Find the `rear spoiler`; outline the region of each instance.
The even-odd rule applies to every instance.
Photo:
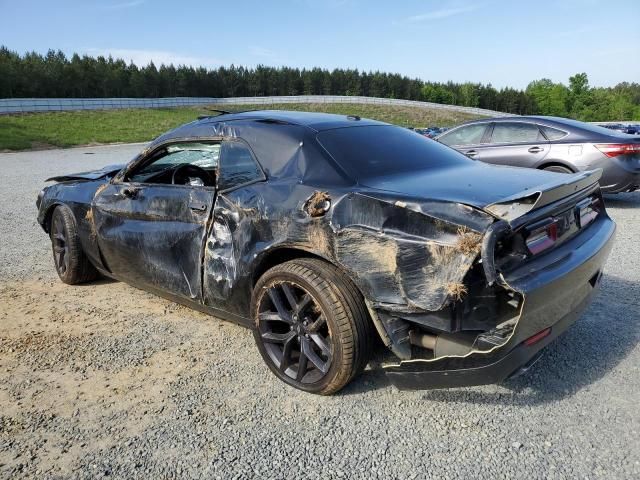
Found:
[[[602,175],[602,168],[573,174],[559,174],[557,180],[540,186],[534,191],[523,191],[511,196],[504,200],[486,206],[482,209],[492,215],[507,222],[511,222],[532,210],[545,206],[567,197],[592,185],[599,181]]]

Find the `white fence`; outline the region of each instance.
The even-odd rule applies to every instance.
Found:
[[[337,96],[306,95],[300,96],[241,97],[223,98],[201,97],[143,98],[89,98],[85,99],[75,98],[42,98],[0,99],[0,114],[59,111],[141,108],[160,108],[207,105],[211,106],[220,105],[265,105],[295,103],[327,103],[334,104],[338,103],[407,106],[420,108],[437,109],[486,116],[510,116],[511,114],[484,109],[407,100],[356,96]]]

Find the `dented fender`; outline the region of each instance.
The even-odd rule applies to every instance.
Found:
[[[336,235],[335,257],[337,261],[345,267],[365,292],[365,296],[375,305],[390,304],[407,311],[438,310],[464,293],[463,278],[480,252],[482,234],[495,219],[467,205],[441,202],[412,202],[368,194],[350,193],[338,201],[333,208],[331,225]]]

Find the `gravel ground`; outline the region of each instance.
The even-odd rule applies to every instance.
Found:
[[[107,476],[122,478],[338,478],[640,478],[640,307],[639,193],[606,198],[610,213],[618,223],[618,235],[599,297],[577,324],[547,349],[547,353],[528,375],[501,385],[439,391],[398,392],[376,371],[367,371],[338,395],[324,399],[299,392],[276,380],[262,363],[248,331],[169,302],[120,283],[108,281],[73,287],[63,285],[55,276],[47,237],[36,223],[35,197],[47,176],[127,161],[142,147],[127,145],[0,155],[3,174],[0,193],[0,478],[92,478]]]

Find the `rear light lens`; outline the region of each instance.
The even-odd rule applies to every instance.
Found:
[[[600,199],[587,199],[587,201],[577,205],[578,211],[579,227],[582,228],[586,227],[589,224],[596,218],[602,209],[602,204]]]
[[[535,255],[554,246],[557,240],[558,234],[557,221],[551,219],[541,226],[532,228],[526,238],[526,245],[531,254]]]
[[[523,343],[528,346],[534,345],[546,337],[551,333],[551,327],[550,327],[541,331],[525,340]]]
[[[640,153],[640,144],[598,144],[594,146],[609,158],[612,158],[620,155],[635,154]]]

